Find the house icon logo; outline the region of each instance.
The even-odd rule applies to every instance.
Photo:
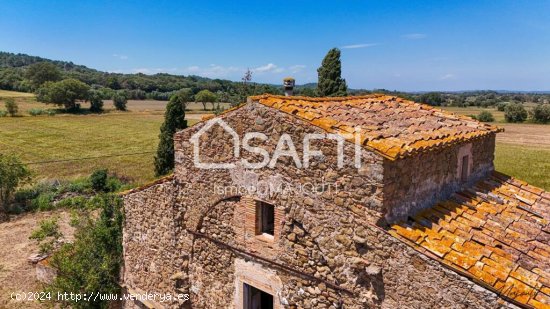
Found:
[[[233,163],[207,163],[201,162],[200,157],[200,137],[213,127],[213,126],[218,125],[224,130],[231,135],[233,140],[234,146],[233,152],[235,158],[240,158],[240,139],[236,131],[231,128],[227,123],[220,118],[214,118],[205,123],[205,125],[190,138],[190,141],[193,145],[193,152],[194,156],[193,160],[195,167],[203,169],[232,169],[237,166]]]

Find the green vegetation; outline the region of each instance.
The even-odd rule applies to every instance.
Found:
[[[474,118],[482,122],[494,122],[495,120],[493,115],[488,111],[482,111]]]
[[[33,89],[37,89],[45,83],[59,81],[61,78],[61,73],[58,67],[52,63],[48,62],[37,62],[30,65],[25,72],[25,76],[28,80],[32,88]]]
[[[0,52],[0,89],[27,92],[31,92],[37,90],[39,86],[47,82],[54,82],[64,79],[76,79],[99,91],[104,99],[110,99],[115,91],[125,95],[127,99],[140,100],[146,99],[153,100],[168,100],[173,94],[182,89],[190,89],[193,95],[205,89],[213,93],[222,92],[229,102],[235,104],[244,102],[242,83],[218,79],[212,79],[196,76],[185,76],[162,73],[153,75],[137,74],[123,74],[102,72],[69,62],[52,60],[28,55]],[[282,94],[282,88],[278,86],[248,82],[246,95],[251,95],[267,93]]]
[[[546,190],[550,190],[550,177],[547,176],[550,174],[550,151],[550,147],[534,147],[523,145],[516,145],[500,143],[496,142],[495,167],[498,171],[525,181],[535,186],[541,187]]]
[[[184,105],[180,102],[181,96],[173,96],[166,108],[165,119],[160,129],[159,142],[157,149],[157,153],[155,157],[155,172],[156,176],[164,175],[170,172],[174,167],[174,145],[173,136],[176,131],[183,129],[187,127],[187,122],[185,119],[185,110]]]
[[[54,218],[42,220],[39,224],[39,227],[35,230],[34,230],[29,238],[37,241],[39,248],[41,254],[50,254],[55,248],[56,243],[62,235],[59,231],[58,218],[54,217]]]
[[[550,104],[539,104],[532,110],[531,115],[532,119],[536,122],[541,123],[546,123],[550,122]]]
[[[82,294],[89,293],[116,294],[120,293],[119,279],[120,269],[122,262],[122,225],[123,219],[121,198],[111,194],[100,194],[91,199],[81,202],[78,208],[78,216],[71,222],[76,228],[74,243],[64,243],[59,249],[55,251],[50,261],[52,267],[57,270],[57,275],[53,282],[46,287],[46,291],[51,292],[54,296],[58,293],[69,293]],[[107,300],[98,299],[78,302],[74,300],[59,300],[61,307],[82,308],[109,308]],[[99,218],[91,214],[99,210]]]
[[[16,189],[21,185],[30,180],[30,172],[26,165],[21,162],[19,158],[13,155],[6,155],[0,154],[0,212],[5,212],[6,214],[9,210],[9,205]]]
[[[18,113],[18,106],[14,99],[12,98],[7,98],[5,101],[5,106],[8,114],[12,117],[16,116]]]
[[[516,103],[509,103],[511,104],[507,104],[504,110],[505,114],[504,114],[506,122],[524,122],[527,118],[528,114],[526,109],[524,108],[522,104]]]
[[[332,48],[323,59],[321,67],[318,68],[318,79],[317,92],[319,96],[347,96],[347,88],[346,81],[341,76],[341,69],[340,50],[336,48]]]
[[[195,95],[195,102],[199,102],[203,104],[203,109],[206,110],[206,106],[208,102],[212,104],[212,109],[214,109],[214,104],[217,100],[217,95],[208,90],[201,90],[200,92]]]
[[[115,109],[121,111],[126,111],[127,109],[127,98],[124,94],[120,93],[115,93],[112,98]]]
[[[90,111],[94,113],[99,113],[103,112],[103,107],[104,105],[101,93],[98,91],[92,90],[88,93],[88,97],[90,102]]]
[[[69,111],[73,111],[79,109],[75,102],[78,100],[84,101],[88,99],[88,94],[90,87],[81,81],[74,79],[67,79],[57,82],[45,82],[37,91],[37,100],[41,102],[65,106],[63,107]]]

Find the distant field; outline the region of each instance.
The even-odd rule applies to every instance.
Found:
[[[142,152],[155,152],[158,141],[159,127],[163,120],[163,115],[135,113],[117,113],[102,115],[60,115],[52,117],[44,116],[34,117],[0,118],[0,153],[15,153],[25,162],[48,161]],[[96,168],[105,167],[139,184],[154,179],[153,166],[153,153],[100,159],[30,165],[36,174],[36,179],[53,178],[57,179],[78,177],[87,175]],[[189,120],[191,125],[197,120]]]
[[[34,97],[34,94],[30,93],[19,92],[4,90],[0,90],[0,98],[6,98],[10,97],[13,98],[30,97]]]
[[[22,117],[13,118],[9,117],[0,118],[0,153],[12,152],[17,154],[26,162],[46,161],[139,152],[154,152],[156,148],[160,124],[162,123],[166,102],[147,100],[143,101],[129,100],[128,105],[130,112],[117,112],[113,111],[100,115],[74,115],[62,114],[54,116]],[[550,191],[550,129],[550,125],[499,123],[495,124],[505,128],[505,132],[498,134],[495,164],[497,170],[544,188]],[[143,183],[154,179],[153,170],[153,153],[131,156],[58,163],[50,163],[30,166],[36,171],[36,179],[53,178],[70,178],[87,175],[96,167],[105,167],[129,178],[137,183]],[[498,121],[503,120],[503,113],[493,109],[469,108],[444,108],[463,115],[476,114],[483,110],[490,110]],[[43,108],[48,106],[34,101],[34,97],[19,97],[15,99],[20,103],[20,110],[26,111],[31,108]],[[194,111],[185,115],[191,125],[202,118],[202,104],[193,103],[188,106]],[[112,103],[106,100],[105,109],[112,109]]]

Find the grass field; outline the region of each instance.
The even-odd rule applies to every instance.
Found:
[[[36,174],[36,179],[53,178],[73,178],[87,175],[96,168],[104,167],[137,183],[141,183],[154,179],[153,166],[153,157],[158,141],[159,128],[163,120],[163,115],[139,113],[120,113],[101,115],[59,115],[54,117],[44,116],[34,117],[0,118],[0,153],[15,153],[25,162],[30,162],[60,160],[132,153],[150,152],[146,154],[121,156],[109,158],[29,165]],[[197,120],[189,120],[191,125]]]
[[[0,153],[15,153],[26,162],[48,161],[143,152],[150,152],[145,154],[67,162],[30,165],[36,173],[36,179],[55,178],[72,178],[86,175],[98,167],[105,167],[139,184],[154,179],[153,168],[153,157],[158,141],[159,127],[162,122],[166,101],[136,101],[130,100],[128,104],[129,112],[110,112],[100,115],[73,115],[65,114],[53,116],[21,117],[8,117],[0,118]],[[529,182],[550,191],[550,125],[495,123],[506,131],[498,135],[495,162],[496,169],[502,172]],[[44,104],[36,102],[32,97],[16,97],[24,111],[34,107],[45,108]],[[481,108],[467,107],[469,108],[444,108],[449,111],[466,115],[480,113]],[[186,117],[191,124],[202,118],[201,114],[188,113]],[[498,121],[503,119],[503,114],[495,109],[489,109]],[[203,105],[194,103],[188,106],[196,112],[201,112]],[[112,109],[112,102],[106,101],[105,108]]]

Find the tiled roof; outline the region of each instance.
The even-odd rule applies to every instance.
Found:
[[[362,145],[375,151],[390,159],[395,159],[469,140],[501,131],[499,128],[481,123],[468,117],[456,115],[427,105],[417,103],[393,96],[375,94],[366,96],[313,98],[309,97],[292,97],[265,95],[250,97],[251,100],[296,116],[331,133],[347,134],[349,140],[355,142],[354,132],[356,127],[360,127]]]
[[[455,193],[450,199],[422,212],[405,222],[392,225],[389,231],[393,236],[403,240],[410,245],[480,284],[525,307],[550,308],[550,193],[523,182],[495,172],[493,176],[460,193]]]

